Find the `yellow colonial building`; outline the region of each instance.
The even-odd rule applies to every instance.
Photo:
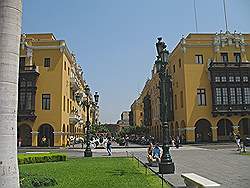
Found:
[[[186,38],[183,37],[174,49],[168,56],[165,66],[165,71],[170,76],[171,88],[171,98],[172,103],[169,104],[173,110],[172,118],[168,122],[170,126],[170,135],[174,137],[181,136],[183,140],[190,143],[199,142],[206,142],[227,141],[232,139],[234,134],[240,133],[241,137],[250,136],[250,61],[250,34],[233,33],[227,32],[225,33],[189,34]],[[149,126],[150,134],[159,138],[161,129],[156,128],[153,120],[159,118],[159,113],[153,113],[152,106],[158,103],[151,101],[151,107],[147,109],[151,112],[151,117],[148,126]],[[152,83],[151,89],[157,90],[158,82]]]
[[[21,38],[19,73],[18,117],[18,139],[21,143],[21,146],[65,146],[67,137],[71,136],[78,137],[83,135],[85,131],[86,114],[86,110],[83,104],[84,91],[87,84],[83,77],[83,70],[77,62],[75,55],[70,52],[64,40],[57,40],[53,34],[49,33],[47,34],[23,34]],[[94,106],[91,110],[91,121],[96,122],[98,117],[95,112],[98,108]],[[88,100],[93,100],[91,95]]]
[[[143,124],[143,104],[141,100],[141,98],[139,98],[135,100],[131,106],[131,111],[129,115],[130,117],[130,125],[138,127],[141,127]]]

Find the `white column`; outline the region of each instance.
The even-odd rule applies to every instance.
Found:
[[[19,174],[17,160],[17,117],[18,83],[19,51],[21,31],[22,0],[0,0],[0,188],[19,188]]]

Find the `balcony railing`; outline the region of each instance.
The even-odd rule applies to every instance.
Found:
[[[250,62],[212,62],[214,61],[210,62],[209,67],[210,68],[221,68],[228,67],[232,68],[245,67],[250,68]]]
[[[82,118],[77,114],[77,113],[72,111],[69,116],[69,121],[70,125],[74,125],[78,123],[78,121],[79,123]]]
[[[241,114],[250,114],[250,105],[248,104],[238,104],[236,105],[213,105],[212,109],[212,113],[215,114],[236,114],[234,113]]]
[[[30,65],[32,66],[21,66],[19,67],[20,73],[34,72],[39,73],[39,67],[35,65]]]
[[[26,120],[35,121],[36,117],[37,117],[35,114],[35,110],[22,110],[18,109],[18,120],[22,121]]]
[[[70,88],[71,86],[72,90],[76,91],[79,90],[80,86],[79,88],[79,83],[78,83],[76,78],[74,77],[70,77]]]

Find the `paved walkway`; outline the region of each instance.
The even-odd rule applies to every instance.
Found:
[[[222,188],[250,188],[250,156],[242,156],[238,154],[234,148],[220,149],[217,150],[213,149],[209,149],[203,148],[186,146],[179,149],[171,149],[171,154],[176,168],[175,175],[164,175],[164,177],[167,181],[171,181],[177,183],[175,184],[184,185],[181,175],[183,173],[193,172],[207,178],[220,184]],[[134,154],[143,161],[146,162],[145,153],[135,152]],[[152,168],[157,171],[158,171],[158,168]]]

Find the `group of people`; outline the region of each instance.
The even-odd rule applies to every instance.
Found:
[[[157,142],[154,146],[153,143],[150,143],[147,150],[147,159],[149,163],[153,163],[154,162],[159,163],[161,160],[162,153],[162,149]]]

